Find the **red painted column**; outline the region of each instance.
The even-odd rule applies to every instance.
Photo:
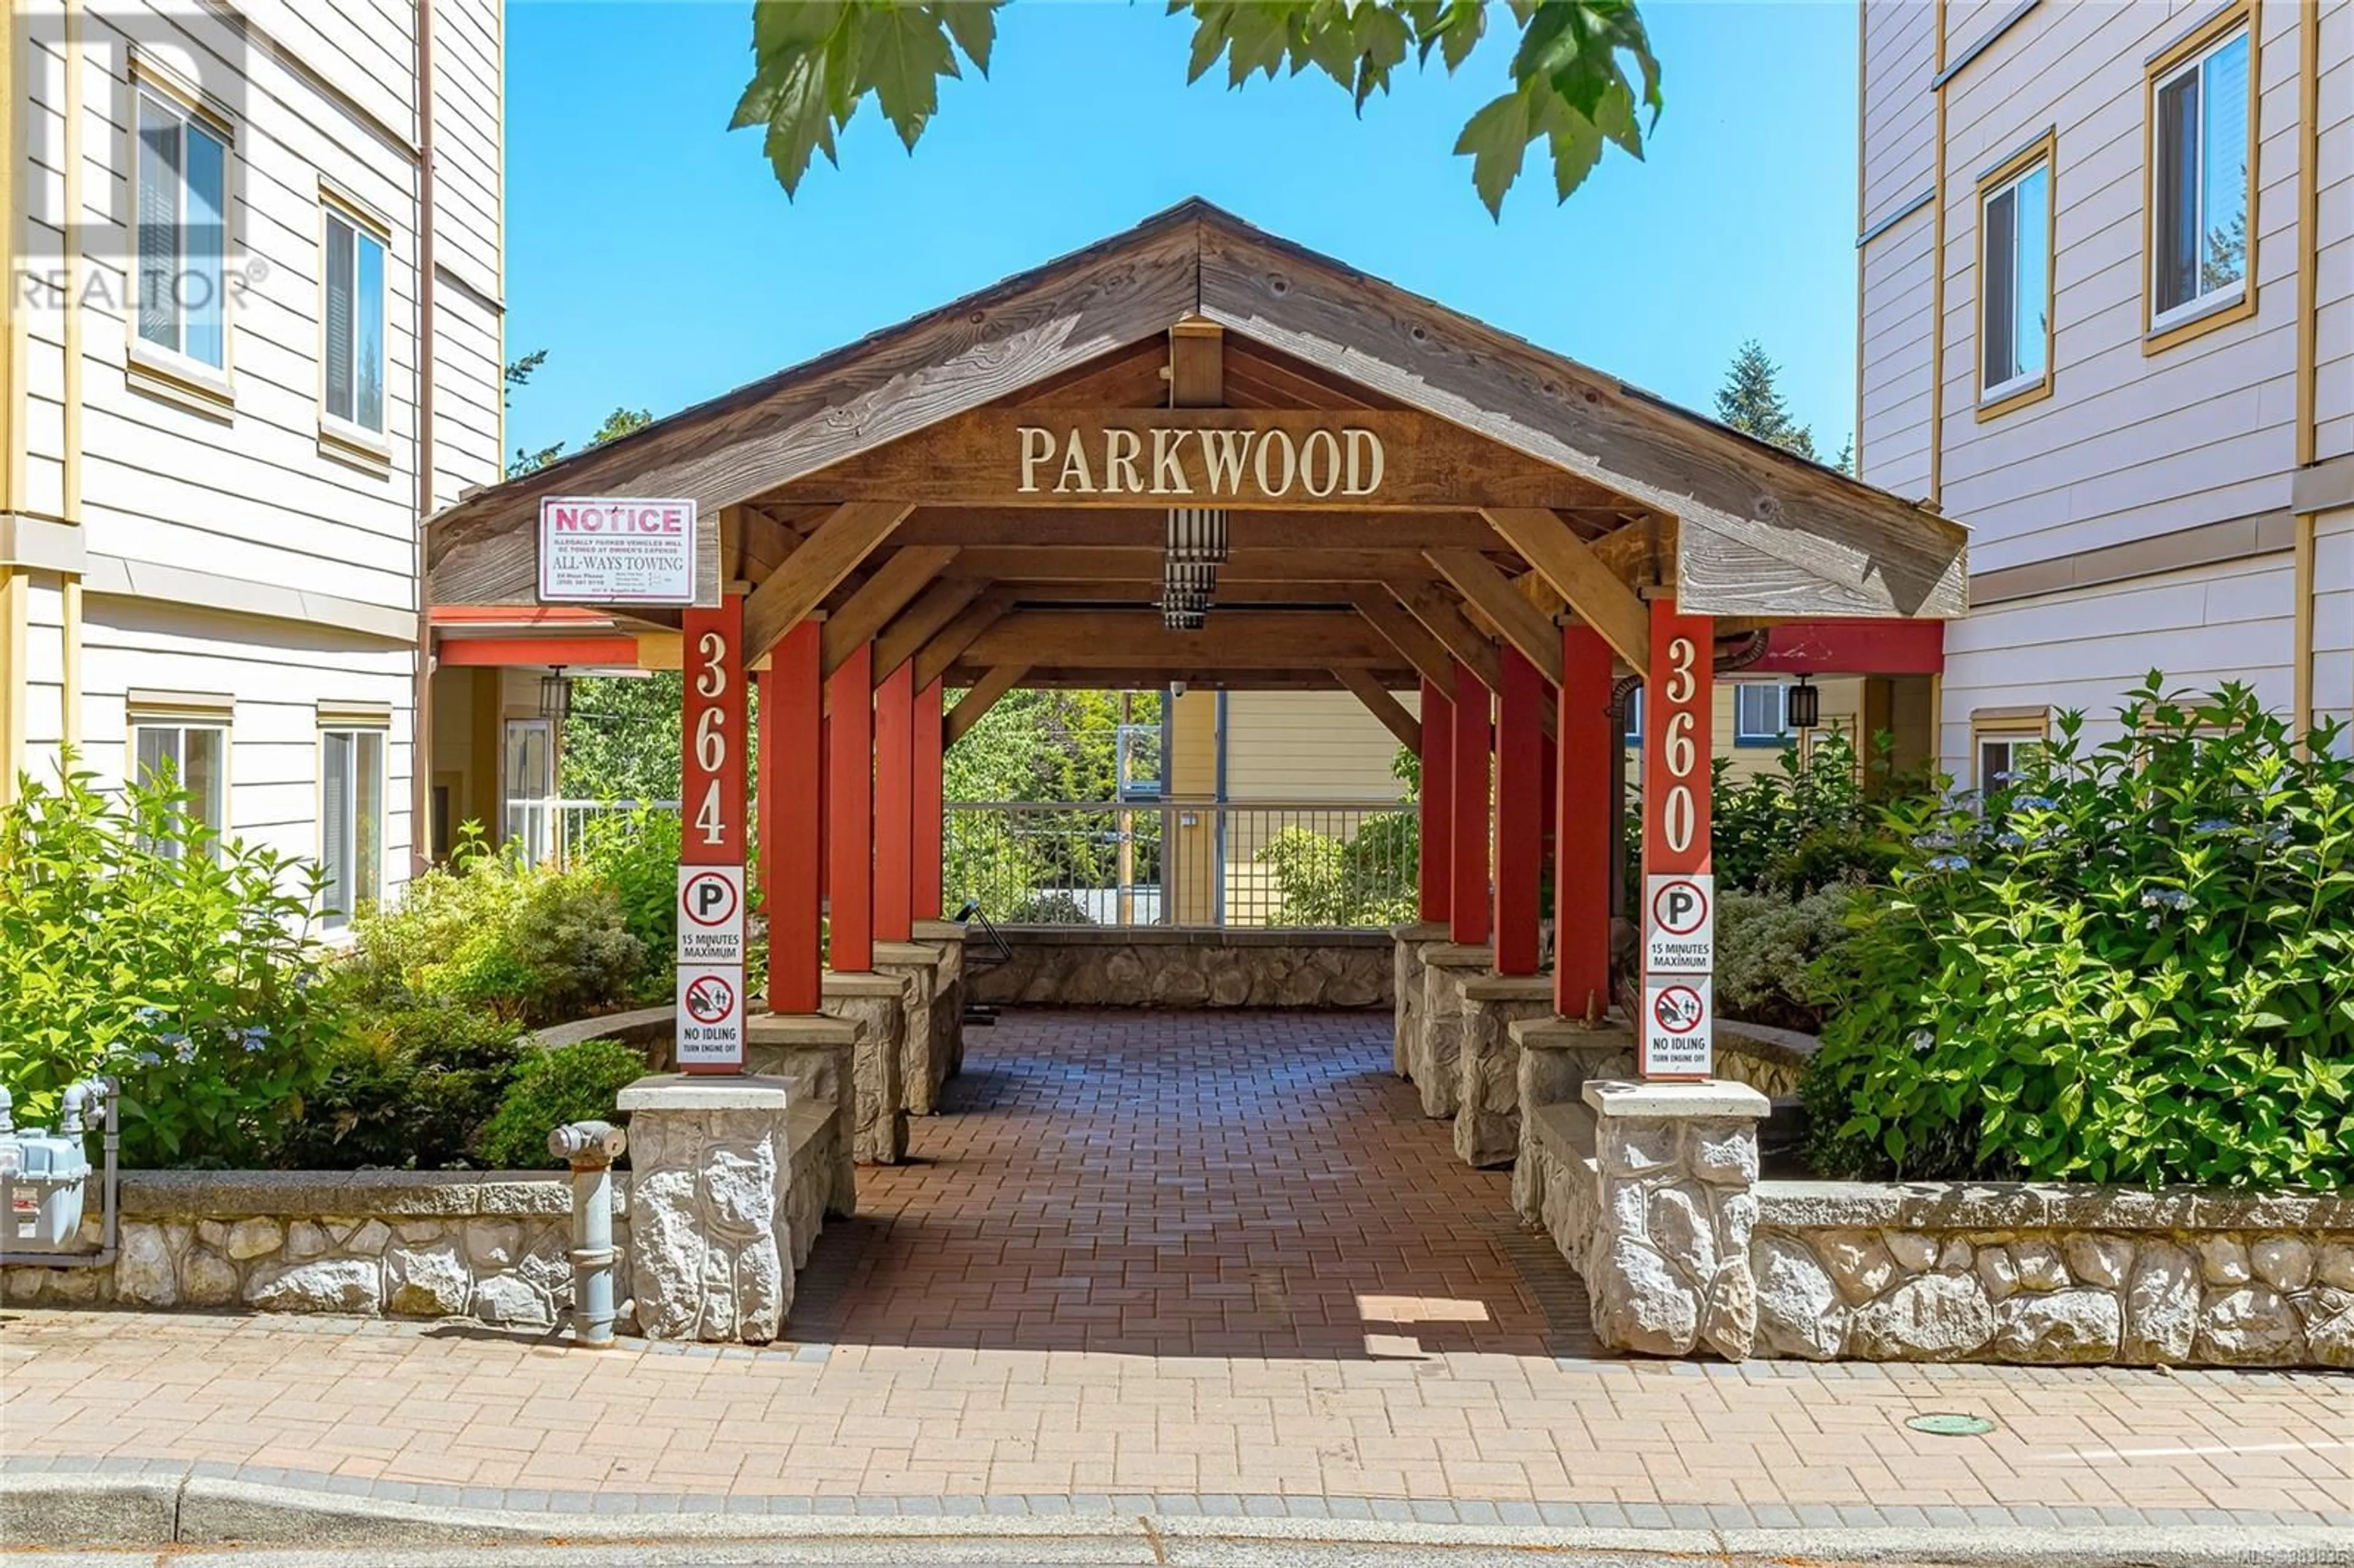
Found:
[[[725,900],[739,921],[748,850],[748,674],[743,647],[743,596],[726,593],[714,608],[689,607],[682,618],[684,696],[680,904],[690,904],[689,875],[696,867],[731,873],[737,882]],[[746,1063],[743,1033],[747,979],[740,949],[726,960],[707,950],[679,967],[676,1062],[686,1073],[738,1073]],[[722,928],[705,927],[708,939],[716,940]],[[688,938],[683,931],[679,952],[685,955]],[[705,876],[699,886],[709,891],[713,878]]]
[[[872,971],[874,960],[875,916],[874,726],[871,644],[863,644],[840,665],[828,682],[826,827],[831,925],[831,969],[842,973]]]
[[[914,770],[915,856],[913,873],[913,917],[918,920],[941,918],[943,911],[944,837],[943,683],[937,680],[916,694],[914,715]]]
[[[1712,920],[1712,622],[1709,617],[1681,615],[1664,599],[1650,604],[1650,670],[1645,685],[1642,786],[1644,882],[1639,906],[1646,943],[1644,1015],[1638,1020],[1638,1064],[1644,1078],[1703,1079],[1712,1072],[1712,977],[1694,969],[1650,961],[1653,934],[1664,930],[1703,942]],[[1698,912],[1700,929],[1680,929],[1661,917],[1670,912],[1662,879],[1678,878],[1683,910]]]
[[[875,934],[877,940],[905,943],[912,935],[913,884],[915,852],[915,698],[912,663],[903,661],[875,689]]]
[[[769,937],[767,997],[772,1013],[815,1013],[821,1011],[822,820],[821,815],[822,702],[820,623],[811,620],[799,624],[774,647],[760,688],[760,859]]]
[[[1539,896],[1543,863],[1543,715],[1547,694],[1544,677],[1518,650],[1508,646],[1503,651],[1496,747],[1497,770],[1493,830],[1494,901],[1494,971],[1500,975],[1528,976],[1540,969]]]
[[[1453,944],[1483,946],[1490,937],[1490,696],[1469,668],[1458,662],[1450,754],[1452,791],[1449,937]]]
[[[1564,679],[1555,747],[1556,813],[1554,1004],[1557,1014],[1574,1018],[1599,1017],[1609,1007],[1610,866],[1616,826],[1611,809],[1611,759],[1616,744],[1608,712],[1612,683],[1612,652],[1601,635],[1585,625],[1564,628]]]
[[[1417,916],[1425,923],[1442,923],[1448,919],[1451,876],[1453,703],[1438,685],[1426,676],[1420,688],[1420,789],[1418,799],[1418,865]]]

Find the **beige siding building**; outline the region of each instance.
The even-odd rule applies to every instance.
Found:
[[[15,90],[5,128],[0,211],[14,260],[0,450],[6,495],[0,542],[0,799],[14,791],[19,768],[48,777],[67,745],[105,781],[170,765],[217,827],[328,864],[328,924],[406,878],[415,841],[412,782],[419,664],[418,517],[500,471],[504,26],[498,0],[142,1],[101,9],[74,0],[16,6],[5,54]]]
[[[1948,629],[1938,720],[1943,765],[1972,784],[2071,706],[2101,722],[2153,666],[2179,685],[2251,682],[2267,705],[2301,722],[2354,716],[2354,3],[2345,0],[2101,5],[2047,0],[1866,0],[1862,12],[1859,429],[1862,476],[1897,493],[1927,498],[1972,529],[1972,613]]]

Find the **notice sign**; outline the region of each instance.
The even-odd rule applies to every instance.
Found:
[[[691,605],[695,599],[697,507],[695,500],[600,497],[548,497],[541,502],[538,598],[547,603],[640,603]]]
[[[677,976],[676,1064],[682,1068],[710,1070],[740,1069],[745,1060],[744,1033],[744,977],[741,966],[691,966],[681,963]]]
[[[1640,1073],[1646,1078],[1707,1078],[1712,1071],[1712,976],[1646,976]]]
[[[1644,970],[1648,973],[1710,974],[1713,969],[1713,878],[1711,873],[1679,874],[1649,874],[1646,878]]]
[[[745,868],[740,865],[683,865],[678,868],[679,902],[675,959],[682,969],[691,966],[742,966],[745,962]]]

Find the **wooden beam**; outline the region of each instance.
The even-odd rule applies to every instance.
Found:
[[[1011,613],[978,638],[966,657],[979,664],[1070,665],[1157,673],[1163,669],[1234,667],[1274,670],[1297,665],[1328,669],[1341,665],[1380,669],[1398,663],[1397,654],[1360,616],[1347,611],[1231,609],[1213,612],[1207,628],[1191,632],[1168,630],[1157,610],[1043,610]]]
[[[1170,329],[1168,368],[1170,402],[1174,408],[1217,408],[1225,402],[1223,329],[1214,323],[1195,318],[1174,323]]]
[[[936,633],[915,656],[917,685],[928,685],[939,679],[981,635],[1011,609],[1011,600],[991,591],[971,603]]]
[[[1344,691],[1330,671],[1311,668],[1244,669],[1226,667],[1200,669],[1174,666],[1155,668],[1148,683],[1155,687],[1174,683],[1193,690],[1306,691],[1334,692]],[[1085,665],[1030,666],[1021,680],[1025,688],[1111,691],[1138,687],[1140,679],[1134,669],[1106,669]],[[1387,689],[1402,692],[1415,690],[1420,677],[1414,671],[1402,666],[1369,672]],[[950,690],[969,687],[988,673],[989,665],[967,662],[952,667],[943,683]]]
[[[981,596],[988,585],[972,579],[938,580],[881,634],[875,644],[875,680],[879,683],[911,660],[937,635]],[[917,682],[919,687],[931,683]]]
[[[1482,610],[1505,639],[1556,689],[1562,676],[1562,650],[1558,628],[1517,590],[1511,579],[1475,551],[1439,550],[1427,552],[1426,558],[1465,599]]]
[[[1452,692],[1454,677],[1454,657],[1410,612],[1401,607],[1386,586],[1364,586],[1352,590],[1350,599],[1367,622],[1388,641],[1405,661],[1442,692]]]
[[[814,610],[866,556],[888,536],[912,508],[898,502],[854,502],[834,508],[801,545],[748,597],[745,609],[745,652],[747,661],[765,654],[792,627]]]
[[[1417,409],[1222,408],[1057,405],[1053,409],[984,408],[955,415],[893,442],[871,448],[768,496],[911,500],[928,504],[1120,508],[1179,504],[1363,513],[1486,505],[1581,506],[1616,504],[1619,493]]]
[[[1160,539],[1145,545],[1049,546],[1024,544],[964,548],[943,575],[1018,581],[1161,580],[1163,550]],[[1235,548],[1218,572],[1221,586],[1239,582],[1276,582],[1329,585],[1382,582],[1424,571],[1421,544],[1410,548],[1321,550]]]
[[[822,673],[830,678],[857,645],[872,641],[958,554],[953,546],[925,546],[903,548],[895,552],[826,621],[822,634]],[[888,672],[877,668],[878,678]]]
[[[991,667],[969,688],[956,705],[943,715],[943,738],[950,747],[969,732],[999,699],[1016,686],[1026,672],[1026,665],[1013,664]]]
[[[1013,601],[1022,604],[1083,604],[1158,606],[1163,592],[1163,581],[1157,577],[1112,580],[1068,581],[1002,581],[994,585]],[[1258,605],[1346,607],[1352,603],[1349,585],[1300,582],[1228,581],[1221,573],[1213,605]]]
[[[1491,694],[1500,689],[1500,661],[1496,646],[1469,623],[1451,597],[1432,583],[1393,583],[1390,589],[1431,634],[1442,643],[1455,659],[1465,664]]]
[[[1334,677],[1358,698],[1371,715],[1408,748],[1418,748],[1421,738],[1421,723],[1367,671],[1343,668],[1331,671]]]
[[[1541,509],[1490,509],[1484,514],[1494,527],[1553,586],[1584,622],[1597,630],[1633,671],[1648,676],[1649,670],[1649,617],[1642,602],[1557,515]]]
[[[893,536],[896,544],[1044,547],[1108,546],[1158,551],[1165,543],[1166,508],[1141,506],[1065,509],[1023,505],[919,506]],[[1456,505],[1443,508],[1353,514],[1338,511],[1314,513],[1283,509],[1233,512],[1229,520],[1230,543],[1234,552],[1405,550],[1448,547],[1495,548],[1495,533],[1473,507]]]

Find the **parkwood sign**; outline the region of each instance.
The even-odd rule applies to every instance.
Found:
[[[1156,424],[1140,428],[1021,425],[1014,430],[1019,446],[1019,495],[1165,497],[1216,501],[1364,499],[1379,494],[1387,465],[1385,445],[1377,431],[1355,425],[1319,426],[1297,432],[1285,429],[1186,429]]]

